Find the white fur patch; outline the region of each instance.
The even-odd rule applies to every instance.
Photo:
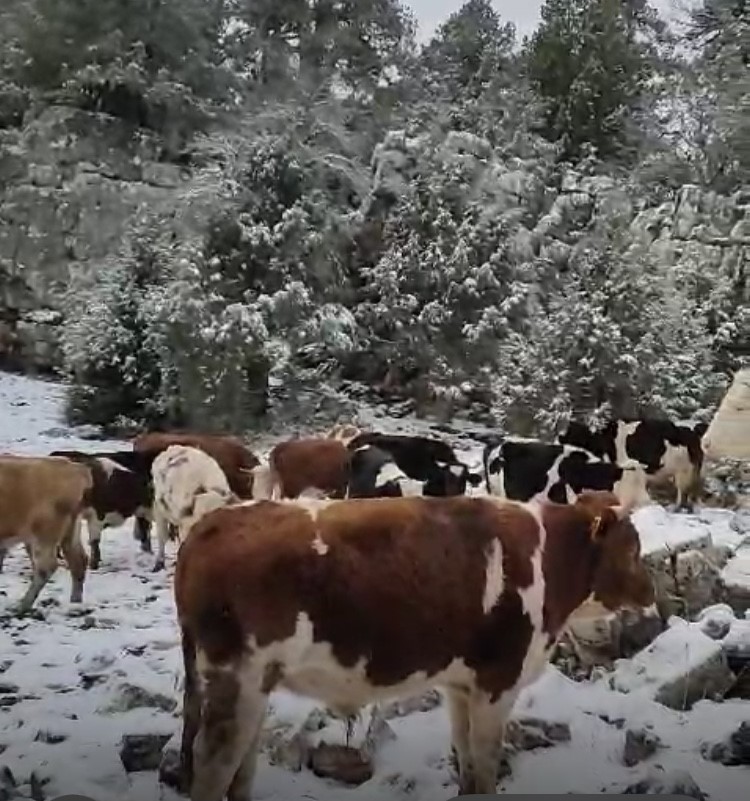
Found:
[[[109,478],[114,472],[119,471],[131,473],[131,471],[113,460],[106,457],[97,457],[98,462]]]
[[[312,549],[318,554],[322,556],[328,553],[329,548],[328,544],[324,542],[320,534],[320,532],[316,532],[316,535],[312,543]]]
[[[639,421],[627,422],[619,421],[615,441],[616,463],[622,464],[628,461],[630,457],[627,455],[626,442],[627,438],[635,432],[639,425]],[[609,458],[605,456],[604,459],[606,460]]]
[[[408,478],[404,472],[393,462],[387,462],[381,466],[375,478],[374,484],[375,488],[380,488],[392,481],[400,481]]]
[[[502,545],[498,539],[493,539],[487,557],[485,573],[485,587],[483,597],[483,610],[486,614],[495,606],[503,592],[504,584],[504,575]]]

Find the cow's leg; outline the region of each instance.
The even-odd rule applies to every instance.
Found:
[[[61,542],[61,549],[71,575],[71,588],[70,603],[81,603],[83,596],[83,591],[88,561],[88,557],[81,541],[81,518],[75,518],[72,523],[68,532]]]
[[[479,794],[496,794],[498,765],[501,754],[507,722],[519,691],[515,689],[502,693],[499,699],[493,703],[486,694],[478,692],[470,700],[470,742],[475,781],[473,792]]]
[[[227,801],[251,801],[252,786],[255,774],[262,724],[266,714],[268,703],[268,695],[258,691],[251,717],[244,721],[244,725],[252,727],[248,732],[248,745],[227,793]]]
[[[683,509],[687,511],[692,511],[692,503],[690,499],[690,491],[694,476],[692,468],[688,470],[684,469],[678,470],[674,476],[674,481],[676,492],[675,511],[679,511]]]
[[[147,516],[140,514],[136,514],[134,518],[134,537],[140,544],[142,553],[152,553],[152,548],[150,534],[150,522]]]
[[[90,565],[91,569],[98,569],[101,559],[100,544],[102,529],[102,523],[97,516],[96,512],[90,510],[86,515],[86,519],[88,531],[89,547],[91,556]]]
[[[188,794],[193,778],[193,748],[196,735],[200,726],[201,714],[201,697],[199,685],[200,680],[197,672],[195,648],[190,635],[183,627],[181,633],[184,671],[183,708],[183,724],[181,744],[180,775],[181,790],[184,794]]]
[[[58,568],[57,549],[57,543],[39,544],[35,542],[31,548],[33,556],[32,560],[33,566],[32,578],[29,587],[17,606],[17,614],[24,615],[30,611],[40,592]]]
[[[254,772],[259,735],[267,705],[268,695],[263,693],[263,673],[247,664],[235,671],[223,667],[205,670],[200,724],[193,746],[193,776],[189,801],[222,801],[226,796],[229,801],[250,801],[250,783]]]
[[[451,689],[446,691],[450,717],[452,746],[457,763],[459,791],[460,794],[471,794],[476,793],[473,766],[471,757],[469,697],[467,692]]]
[[[7,549],[0,547],[0,573],[4,572],[3,571],[4,562],[7,555]]]
[[[166,543],[169,538],[169,525],[161,512],[155,512],[154,517],[154,521],[157,538],[157,553],[153,568],[153,572],[157,572],[164,569],[165,565],[165,553]]]

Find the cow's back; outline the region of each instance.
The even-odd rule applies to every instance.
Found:
[[[231,488],[241,498],[251,498],[251,485],[249,472],[261,462],[246,445],[237,437],[229,435],[216,435],[181,433],[170,433],[154,432],[137,436],[133,441],[134,450],[150,453],[152,459],[171,445],[180,445],[197,448],[211,456],[219,465],[224,472]]]
[[[372,445],[392,455],[395,462],[404,472],[412,478],[428,481],[437,463],[448,464],[454,464],[458,463],[456,455],[450,445],[441,441],[424,437],[415,437],[404,435],[393,435],[376,432],[364,432],[351,440],[347,446],[350,450],[354,450],[365,445]]]
[[[312,488],[320,490],[328,494],[343,495],[349,473],[349,453],[345,445],[336,439],[312,437],[288,440],[277,444],[269,453],[269,465],[273,476],[273,480],[280,488],[283,496],[293,498]]]
[[[318,639],[329,643],[340,664],[352,666],[362,659],[369,660],[368,670],[385,682],[399,681],[420,670],[439,671],[461,654],[478,662],[482,656],[472,650],[478,629],[487,625],[484,614],[489,545],[496,539],[505,555],[503,585],[508,596],[533,581],[532,554],[540,540],[535,518],[514,504],[500,504],[489,499],[461,498],[406,498],[277,503],[268,501],[211,512],[195,525],[179,551],[175,576],[175,590],[181,623],[200,628],[193,633],[214,659],[230,659],[253,636],[260,646],[293,638],[301,618],[309,619]],[[221,627],[214,624],[219,609],[224,610]],[[517,605],[519,620],[523,615],[519,597]]]
[[[18,525],[34,527],[38,519],[40,528],[48,517],[77,513],[81,509],[86,493],[92,488],[92,475],[90,469],[84,464],[71,461],[63,457],[36,457],[1,455],[0,460],[0,531],[5,535],[18,534]]]

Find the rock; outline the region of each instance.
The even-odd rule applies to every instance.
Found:
[[[278,725],[264,729],[261,735],[261,742],[271,764],[278,765],[292,771],[298,772],[309,763],[309,755],[312,745],[312,735],[324,728],[331,720],[330,715],[319,709],[314,709],[298,730],[287,724]]]
[[[118,689],[116,698],[106,707],[106,712],[126,712],[138,708],[156,708],[166,712],[171,712],[177,707],[177,700],[157,692],[153,692],[133,684],[123,683]]]
[[[724,590],[726,601],[738,615],[742,616],[750,606],[750,547],[745,547],[737,551],[736,555],[726,563],[720,575],[720,580]]]
[[[729,668],[720,643],[706,636],[697,624],[689,624],[677,618],[669,629],[663,633],[646,649],[629,660],[620,660],[610,680],[613,689],[626,693],[640,693],[671,708],[679,710],[690,709],[695,702],[705,698],[722,697],[736,680]]]
[[[38,742],[43,742],[49,744],[58,744],[63,742],[69,738],[67,734],[52,732],[44,730],[39,730],[34,739]]]
[[[383,704],[381,708],[381,713],[386,720],[398,717],[402,717],[417,712],[424,712],[429,711],[441,705],[442,699],[440,692],[436,690],[429,690],[423,694],[393,701]]]
[[[373,767],[371,761],[360,750],[337,744],[320,743],[310,751],[309,764],[315,775],[325,778],[330,778],[348,785],[359,785],[369,780],[373,774]]]
[[[531,750],[551,747],[558,743],[571,741],[571,734],[569,724],[562,722],[553,722],[536,718],[527,717],[509,721],[506,733],[506,740],[507,744],[518,750]]]
[[[623,762],[627,767],[632,767],[653,755],[661,745],[661,741],[659,737],[652,732],[645,729],[627,729],[625,736],[625,741],[623,755]]]
[[[122,739],[119,754],[126,773],[159,769],[162,757],[162,750],[170,739],[170,735],[152,734],[125,734]]]
[[[396,739],[396,734],[387,722],[381,710],[377,707],[375,707],[371,716],[367,731],[365,735],[361,750],[364,755],[371,759],[382,746],[385,743]]]
[[[617,792],[624,794],[657,794],[681,796],[696,799],[696,801],[708,801],[709,796],[701,790],[690,774],[685,771],[676,770],[667,772],[660,769],[654,768],[645,777]]]
[[[737,681],[732,689],[731,696],[750,699],[750,619],[734,620],[729,632],[721,643],[729,667],[737,677]]]
[[[162,750],[160,762],[158,768],[159,782],[175,790],[182,791],[182,776],[180,746],[179,741],[172,737],[164,746]]]
[[[14,694],[19,692],[20,690],[19,686],[13,683],[9,682],[0,682],[0,694]]]
[[[715,604],[701,611],[696,619],[703,633],[715,640],[720,640],[727,636],[733,624],[736,620],[733,610],[726,604]]]
[[[683,612],[691,618],[707,606],[714,604],[722,599],[721,569],[718,563],[712,559],[711,549],[698,550],[692,549],[676,555],[674,570],[675,592],[683,599],[685,606]]]
[[[750,720],[741,724],[737,730],[730,734],[726,740],[716,743],[706,743],[701,746],[701,754],[708,760],[715,761],[727,766],[750,765]]]

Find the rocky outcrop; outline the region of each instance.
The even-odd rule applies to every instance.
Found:
[[[185,180],[181,166],[159,161],[160,147],[157,139],[105,114],[89,113],[67,107],[51,106],[28,116],[22,129],[0,130],[0,366],[45,370],[58,363],[57,331],[60,321],[60,297],[73,271],[95,272],[100,261],[117,249],[130,222],[143,211],[169,211],[174,205],[176,192]]]

